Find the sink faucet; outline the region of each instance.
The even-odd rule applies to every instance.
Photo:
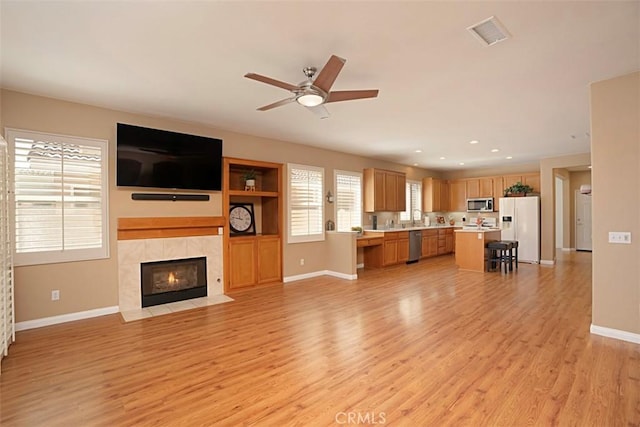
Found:
[[[414,209],[412,212],[411,218],[411,222],[412,226],[415,226],[416,224],[416,222],[414,214],[417,212],[419,213],[419,216],[421,219],[422,215],[422,211],[418,209]]]

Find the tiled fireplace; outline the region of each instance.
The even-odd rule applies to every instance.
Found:
[[[223,295],[223,286],[222,282],[223,264],[222,235],[201,235],[182,237],[155,237],[154,233],[150,233],[150,238],[122,238],[119,232],[118,249],[119,296],[119,307],[121,312],[143,309],[142,286],[143,288],[142,266],[154,262],[159,268],[155,281],[157,290],[151,294],[161,295],[167,291],[171,294],[179,289],[173,289],[174,285],[184,284],[187,280],[195,281],[197,290],[190,290],[195,286],[191,286],[176,293],[182,293],[187,298],[199,298],[204,292],[208,298]],[[171,264],[175,264],[176,260],[178,264],[186,262],[192,265],[178,270],[162,269]],[[152,303],[147,305],[164,304],[163,297],[151,297]],[[200,269],[194,268],[191,261],[195,259],[199,261]],[[165,278],[160,276],[166,272]],[[206,287],[198,286],[206,283]],[[173,273],[171,278],[168,273]]]

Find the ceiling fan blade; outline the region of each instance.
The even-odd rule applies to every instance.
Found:
[[[379,90],[363,90],[341,91],[336,91],[330,92],[327,99],[324,103],[352,100],[368,98],[374,98],[378,96]]]
[[[295,97],[291,98],[289,98],[281,100],[271,104],[258,108],[257,110],[261,111],[265,111],[278,107],[285,105],[294,101],[295,101]]]
[[[321,119],[325,119],[329,118],[330,114],[324,105],[320,104],[320,105],[313,107],[307,107],[307,109],[316,115]]]
[[[291,91],[298,89],[298,86],[287,83],[254,73],[247,73],[244,77],[275,86]]]
[[[321,89],[328,93],[345,63],[346,60],[335,55],[332,55],[321,71],[319,73],[313,83],[313,85]]]

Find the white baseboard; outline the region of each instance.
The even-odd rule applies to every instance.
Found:
[[[288,283],[305,279],[317,277],[327,275],[343,279],[350,280],[357,280],[357,274],[350,275],[348,274],[336,272],[328,270],[319,271],[308,273],[292,276],[284,277],[283,280],[284,283]]]
[[[79,320],[117,313],[119,312],[119,306],[110,306],[112,307],[107,307],[78,312],[43,318],[19,322],[15,323],[15,330],[20,331],[58,324],[72,321]]]
[[[574,251],[577,249],[573,248],[561,248],[562,251],[567,252]]]
[[[364,263],[360,263],[362,264],[357,264],[356,267],[357,269],[361,269],[364,268]]]
[[[620,330],[604,327],[591,324],[590,329],[590,333],[616,339],[634,343],[640,344],[640,334],[638,334]]]
[[[545,265],[555,265],[555,260],[540,260],[540,264]]]

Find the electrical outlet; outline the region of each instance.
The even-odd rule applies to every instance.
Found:
[[[631,232],[609,232],[608,235],[608,241],[609,243],[620,244],[631,244]]]
[[[58,290],[52,290],[51,293],[51,299],[52,301],[56,301],[60,299],[60,291]]]
[[[304,258],[301,258],[300,261],[300,266],[304,266],[305,261]]]

